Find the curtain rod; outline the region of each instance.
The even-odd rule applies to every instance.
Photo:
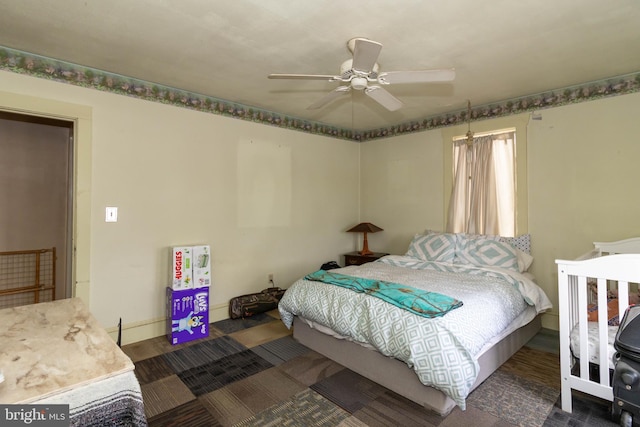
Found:
[[[491,136],[505,133],[514,132],[516,131],[516,128],[505,128],[507,129],[494,130],[485,132],[475,133],[474,134],[474,138],[480,137]],[[456,142],[462,140],[466,140],[468,136],[464,135],[459,135],[461,136],[457,136],[453,137],[453,142]]]

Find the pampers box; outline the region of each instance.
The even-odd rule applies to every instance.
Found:
[[[211,285],[211,267],[210,245],[198,245],[193,247],[192,255],[193,275],[193,286],[196,288],[203,287],[207,287]]]
[[[171,266],[172,282],[171,287],[175,290],[179,290],[190,289],[194,286],[193,282],[192,255],[193,248],[190,246],[181,246],[177,247],[173,247],[171,253]]]
[[[203,338],[208,337],[209,333],[209,288],[178,290],[166,287],[167,313],[167,336],[171,344],[174,345]]]

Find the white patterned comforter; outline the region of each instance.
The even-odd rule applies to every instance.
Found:
[[[598,322],[588,322],[587,330],[589,362],[600,366],[599,348],[599,327]],[[608,367],[611,371],[615,369],[615,362],[614,356],[617,352],[614,347],[615,337],[620,326],[608,326],[608,334],[607,353]],[[579,324],[578,324],[571,330],[570,337],[570,349],[575,358],[580,358],[580,343]]]
[[[452,398],[461,409],[465,409],[465,400],[477,378],[479,368],[477,357],[485,344],[504,330],[530,305],[535,306],[538,313],[550,308],[551,304],[544,292],[533,282],[521,274],[500,269],[471,268],[452,264],[424,262],[412,257],[388,256],[375,262],[333,270],[343,274],[398,283],[443,294],[461,300],[463,305],[442,317],[428,319],[394,306],[379,299],[334,285],[300,279],[288,289],[279,304],[280,317],[288,328],[292,327],[294,316],[300,316],[324,326],[353,341],[371,345],[383,354],[403,361],[413,368],[422,383],[438,389]]]

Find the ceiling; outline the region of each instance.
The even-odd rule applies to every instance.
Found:
[[[398,124],[467,109],[467,101],[478,106],[633,73],[640,71],[640,4],[639,0],[604,1],[600,0],[493,0],[489,3],[475,0],[387,0],[338,2],[325,0],[288,2],[263,0],[212,1],[208,0],[19,0],[0,0],[0,45],[22,51],[172,87],[336,127],[363,130]],[[353,37],[365,37],[383,44],[378,61],[381,71],[454,68],[457,76],[453,82],[433,84],[418,83],[389,85],[385,88],[405,104],[399,111],[390,112],[358,90],[314,111],[306,109],[339,84],[326,81],[267,79],[268,73],[339,74],[340,64],[352,56],[345,43]]]

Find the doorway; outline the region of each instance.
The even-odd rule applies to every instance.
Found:
[[[46,274],[52,275],[54,291],[48,292],[15,292],[0,296],[0,308],[71,297],[72,272],[73,176],[73,146],[74,122],[64,120],[0,111],[0,253],[19,253],[5,258],[6,263],[0,259],[0,291],[14,286],[20,289],[31,286],[33,273],[23,273],[33,268],[36,276],[36,282],[41,279],[42,285],[46,285]]]

